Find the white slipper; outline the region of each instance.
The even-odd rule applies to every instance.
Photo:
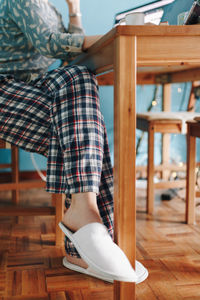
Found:
[[[109,278],[110,277],[105,277],[98,273],[93,271],[92,268],[89,267],[86,269],[77,265],[68,262],[66,257],[64,257],[63,260],[63,265],[67,268],[74,271],[90,276],[112,283],[114,282],[113,279]],[[138,279],[136,282],[136,284],[138,284],[144,281],[148,276],[148,272],[147,270],[140,262],[136,261],[136,273],[138,277]]]
[[[60,221],[59,225],[61,229],[64,233],[73,243],[82,258],[94,272],[102,276],[115,280],[129,282],[139,282],[143,281],[140,277],[141,271],[147,278],[148,273],[141,263],[139,268],[140,272],[139,276],[132,267],[129,261],[124,253],[112,240],[105,226],[99,223],[91,223],[84,226],[74,233],[73,233]]]

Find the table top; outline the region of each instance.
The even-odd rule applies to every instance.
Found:
[[[122,37],[125,39],[127,38],[136,37],[137,65],[137,69],[139,82],[151,83],[180,82],[190,80],[188,81],[200,80],[200,25],[160,25],[136,26],[120,25],[122,26],[117,26],[111,30],[92,46],[88,50],[86,53],[80,55],[73,63],[85,65],[90,69],[97,74],[110,71],[114,69],[115,40]]]

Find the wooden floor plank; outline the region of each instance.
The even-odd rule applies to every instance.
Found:
[[[200,284],[185,284],[181,285],[181,284],[177,286],[177,290],[180,295],[181,295],[181,299],[188,300],[193,300],[193,299],[195,300],[200,299]]]
[[[49,294],[49,299],[52,300],[66,300],[66,296],[64,291],[60,292],[53,292]]]
[[[2,295],[3,297],[5,295],[6,281],[6,272],[4,272],[0,271],[0,300]]]
[[[38,295],[28,295],[23,296],[12,296],[12,299],[9,295],[8,297],[4,297],[0,298],[0,300],[49,300],[49,295],[44,296]]]
[[[3,216],[0,220],[0,300],[91,300],[113,300],[113,285],[91,277],[83,275],[67,269],[62,266],[62,259],[65,254],[64,248],[55,248],[55,228],[54,217],[50,216],[11,217]],[[155,213],[149,217],[145,212],[145,190],[137,190],[137,260],[141,261],[149,271],[149,278],[143,283],[136,286],[136,300],[182,300],[193,300],[200,299],[200,216],[200,206],[196,208],[197,225],[184,225],[184,215],[185,203],[179,197],[169,201],[160,201],[158,191],[155,198]],[[30,191],[21,192],[22,203],[29,205],[33,196],[38,206],[50,202],[41,191],[34,190],[32,196]],[[4,192],[3,199],[7,204],[9,198]],[[0,192],[0,202],[2,196]]]
[[[67,275],[61,276],[63,275],[57,276],[58,275],[54,276],[49,277],[49,276],[46,277],[47,289],[48,292],[62,291],[65,290],[67,291],[72,290],[76,290],[77,288],[77,281],[78,283],[78,289],[85,289],[89,288],[89,280],[85,275],[84,277],[78,274],[79,275],[73,274],[69,275],[71,276],[65,276]]]

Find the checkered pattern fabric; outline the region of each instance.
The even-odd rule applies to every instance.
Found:
[[[5,140],[22,148],[27,151],[39,153],[47,157],[47,181],[46,188],[48,192],[55,193],[65,193],[70,200],[70,194],[85,192],[93,192],[97,193],[98,205],[101,216],[111,235],[113,234],[113,179],[112,170],[106,132],[104,122],[99,105],[98,88],[95,76],[85,67],[73,66],[71,67],[63,67],[44,74],[29,82],[20,81],[10,75],[0,75],[0,138]],[[69,254],[79,256],[74,247],[66,238],[66,249]],[[70,201],[68,200],[65,205],[70,205]]]

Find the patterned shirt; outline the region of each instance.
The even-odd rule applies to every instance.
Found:
[[[57,11],[47,0],[0,0],[0,73],[16,73],[31,72],[40,73],[46,71],[51,64],[57,59],[68,61],[81,52],[82,45],[84,38],[84,34],[82,28],[71,25],[66,29],[62,21],[61,15]]]

